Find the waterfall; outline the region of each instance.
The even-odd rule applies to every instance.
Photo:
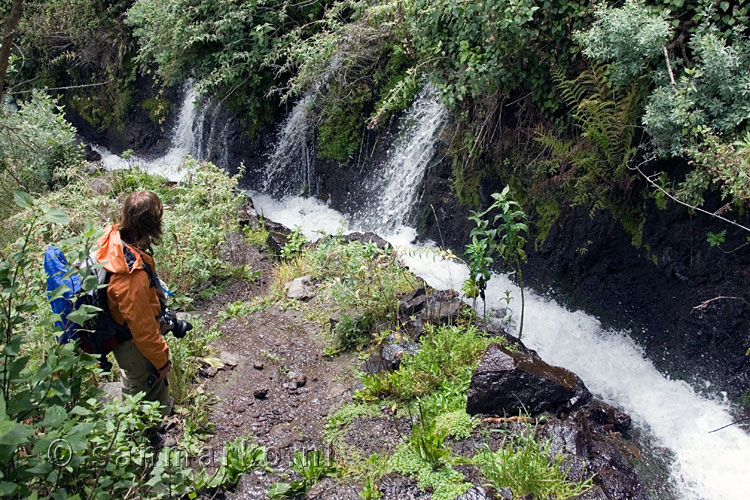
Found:
[[[263,192],[279,197],[286,195],[315,191],[314,168],[314,125],[309,118],[309,112],[317,92],[311,92],[306,95],[295,104],[289,115],[279,128],[275,145],[268,156],[262,188]]]
[[[663,479],[674,493],[660,493],[674,500],[743,500],[748,497],[744,481],[750,462],[750,436],[737,426],[714,433],[708,432],[733,421],[727,402],[709,399],[699,394],[686,382],[672,379],[660,373],[625,331],[616,331],[603,327],[597,319],[581,311],[570,311],[553,301],[527,290],[524,335],[524,342],[537,351],[549,362],[569,369],[578,374],[596,397],[629,412],[637,429],[645,435],[656,451],[663,448],[671,451],[669,477]],[[404,140],[396,143],[389,153],[389,160],[375,170],[371,178],[373,195],[361,210],[349,215],[341,214],[315,199],[290,196],[282,200],[274,199],[266,194],[252,193],[256,208],[267,216],[290,227],[299,226],[309,238],[316,238],[320,232],[330,234],[343,227],[349,230],[376,230],[400,250],[402,262],[435,289],[459,289],[469,273],[465,264],[440,258],[431,243],[413,245],[416,230],[404,225],[434,150],[446,113],[433,99],[435,92],[427,88],[418,97],[408,112],[400,134]],[[518,302],[519,290],[507,276],[494,274],[488,284],[487,309],[496,321],[506,321],[507,310],[500,305],[507,289]]]
[[[360,225],[369,229],[384,232],[391,232],[407,223],[417,200],[417,194],[425,175],[427,169],[434,156],[439,136],[443,129],[448,117],[447,109],[438,101],[437,91],[429,82],[423,88],[405,114],[399,126],[397,138],[388,152],[388,159],[381,165],[374,168],[364,183],[371,191],[364,195],[360,209],[353,215],[353,219]]]
[[[218,134],[213,124],[221,108],[205,101],[199,107],[199,97],[191,80],[185,86],[176,123],[171,132],[170,147],[164,155],[156,158],[148,158],[134,155],[126,159],[112,153],[103,146],[91,145],[102,157],[102,162],[107,170],[127,169],[133,164],[146,171],[159,174],[173,181],[182,181],[183,175],[179,168],[187,154],[201,160],[212,159],[218,166],[226,168],[228,164],[228,151],[227,138],[231,120],[226,120]],[[218,158],[212,158],[214,145],[219,145],[221,154]]]

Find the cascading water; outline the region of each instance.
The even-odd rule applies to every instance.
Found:
[[[750,436],[736,426],[714,433],[708,431],[730,423],[732,419],[727,404],[699,396],[687,383],[661,375],[627,333],[606,329],[595,318],[580,311],[571,312],[552,300],[527,292],[524,342],[537,351],[549,362],[569,369],[578,374],[597,397],[630,413],[637,427],[650,438],[654,446],[671,450],[669,479],[674,500],[744,500],[748,497],[743,479],[750,469]],[[403,224],[434,150],[444,112],[428,98],[430,90],[422,93],[408,114],[420,118],[411,130],[424,130],[419,133],[409,133],[410,140],[398,143],[391,152],[391,158],[377,174],[382,195],[361,214],[346,217],[313,198],[290,197],[278,201],[265,194],[252,193],[256,208],[267,216],[290,227],[299,226],[308,237],[314,238],[321,232],[330,234],[343,227],[353,230],[379,230],[394,246],[403,249],[401,260],[436,289],[460,289],[469,269],[462,263],[441,259],[429,244],[416,247],[411,244],[417,232]],[[497,321],[504,321],[506,310],[500,305],[507,289],[513,297],[519,297],[519,289],[504,275],[493,275],[487,291],[488,309]]]
[[[447,109],[439,102],[436,89],[430,84],[426,84],[406,113],[400,124],[397,138],[388,153],[388,159],[384,164],[374,167],[363,184],[368,187],[369,193],[363,193],[361,207],[353,216],[355,223],[377,231],[389,233],[406,224],[416,202],[418,190],[422,183],[426,170],[434,155],[440,134],[444,128],[448,115]]]
[[[570,312],[552,300],[527,292],[524,342],[536,350],[549,362],[575,371],[597,397],[630,413],[637,427],[650,437],[655,446],[670,449],[670,478],[674,500],[743,500],[748,498],[744,481],[750,462],[750,436],[736,426],[713,433],[708,432],[732,421],[727,404],[700,396],[687,383],[661,375],[626,333],[606,329],[594,318],[580,311]],[[253,193],[256,208],[270,218],[291,227],[300,226],[307,237],[316,237],[318,232],[333,233],[342,228],[350,230],[378,230],[397,247],[403,249],[401,260],[436,289],[459,288],[469,274],[465,264],[442,259],[429,244],[412,246],[416,231],[403,225],[414,202],[426,168],[432,158],[445,115],[428,90],[422,92],[407,114],[414,124],[402,126],[402,136],[409,137],[392,148],[389,161],[375,169],[378,194],[362,213],[349,217],[337,212],[316,199],[293,196],[278,200],[267,194]],[[179,178],[176,168],[187,153],[199,153],[204,115],[196,112],[194,91],[187,89],[170,151],[159,159],[139,163],[148,169],[175,179]],[[499,322],[506,314],[500,300],[508,289],[514,298],[519,296],[516,286],[504,275],[493,275],[488,287],[488,309]],[[267,180],[268,192],[276,194],[294,192],[274,189],[273,180],[282,178],[286,169],[305,168],[298,178],[310,181],[310,164],[283,164],[290,150],[274,152],[279,163],[271,164]],[[301,101],[297,118],[294,111],[283,128],[305,132],[298,136],[308,138],[305,104]],[[120,158],[99,149],[111,169],[126,166]]]
[[[126,159],[112,153],[102,146],[91,145],[102,157],[102,162],[107,170],[112,170],[128,168],[132,165],[137,165],[142,169],[149,172],[158,173],[173,181],[182,180],[183,174],[179,168],[187,154],[201,160],[209,159],[212,155],[212,145],[217,142],[222,143],[222,157],[214,161],[218,166],[225,167],[228,162],[226,138],[229,128],[229,120],[226,121],[218,135],[218,141],[213,126],[213,119],[218,111],[218,107],[205,103],[199,107],[198,103],[199,97],[192,83],[188,82],[185,88],[183,97],[176,123],[171,134],[171,145],[169,149],[164,155],[157,158],[149,159],[136,156],[132,156]],[[211,130],[206,129],[207,123]],[[205,135],[209,136],[207,141]]]
[[[276,144],[269,155],[264,173],[265,177],[262,186],[262,191],[278,197],[314,190],[314,158],[313,145],[314,125],[309,118],[309,111],[314,101],[315,93],[309,93],[297,102],[290,113],[277,132]]]

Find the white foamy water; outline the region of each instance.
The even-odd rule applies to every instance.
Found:
[[[289,115],[279,128],[275,145],[268,157],[264,173],[263,192],[278,196],[301,194],[304,190],[311,191],[314,183],[314,157],[312,149],[312,144],[314,133],[314,123],[309,119],[310,108],[313,104],[315,95],[311,93],[298,100]]]
[[[201,158],[201,141],[205,117],[205,107],[199,114],[196,103],[198,95],[190,82],[185,89],[182,103],[180,109],[177,122],[172,132],[171,147],[163,156],[153,159],[147,159],[134,155],[126,159],[112,153],[102,146],[92,145],[92,148],[102,156],[102,162],[106,170],[128,169],[136,166],[144,171],[161,175],[172,181],[182,181],[185,173],[179,168],[187,155],[191,155],[196,158]]]
[[[369,188],[361,195],[363,201],[358,210],[353,216],[353,220],[364,226],[381,231],[390,232],[396,231],[407,222],[416,202],[418,190],[421,185],[428,167],[434,156],[439,140],[439,136],[444,128],[448,118],[447,108],[439,102],[437,92],[431,84],[426,84],[420,92],[400,122],[396,140],[388,152],[388,159],[380,165],[374,166],[363,183]]]

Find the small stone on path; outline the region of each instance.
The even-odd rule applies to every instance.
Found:
[[[268,388],[262,387],[264,388],[259,388],[254,390],[253,394],[255,398],[260,399],[266,399],[269,391]]]
[[[219,355],[219,359],[227,365],[233,368],[237,366],[238,360],[235,355],[231,353],[226,351],[222,351]]]
[[[263,370],[264,366],[263,362],[259,361],[260,360],[255,360],[253,363],[253,368],[257,370]]]

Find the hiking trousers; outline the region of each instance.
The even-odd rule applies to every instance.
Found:
[[[157,372],[152,364],[139,350],[131,339],[118,345],[113,352],[121,371],[122,390],[123,394],[135,395],[141,392],[145,392],[145,400],[160,402],[163,415],[169,414],[172,405],[170,399],[168,387],[165,378],[159,378],[152,387],[148,386],[147,378]]]

